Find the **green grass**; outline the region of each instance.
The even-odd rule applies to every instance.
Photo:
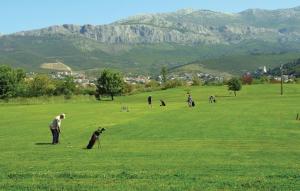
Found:
[[[196,102],[196,108],[188,108],[185,102],[187,88],[175,89],[153,92],[154,104],[153,109],[147,107],[146,100],[148,94],[140,94],[126,97],[118,97],[115,102],[105,101],[99,102],[89,99],[79,98],[74,100],[50,99],[46,103],[35,101],[22,104],[18,101],[0,104],[0,143],[1,147],[0,158],[0,190],[84,190],[88,191],[97,190],[300,190],[300,121],[295,120],[297,114],[300,110],[300,85],[285,85],[285,96],[279,96],[279,85],[254,85],[244,87],[237,97],[233,97],[224,87],[189,87]],[[49,143],[51,138],[48,126],[54,116],[64,111],[67,117],[62,123],[62,131],[61,144],[56,146],[36,143]],[[84,150],[91,135],[98,125],[105,126],[107,130],[103,135],[100,149]],[[218,95],[217,104],[208,104],[208,98],[210,94]],[[167,103],[167,108],[160,108],[158,101],[162,97]],[[130,112],[120,112],[121,104],[128,105]]]

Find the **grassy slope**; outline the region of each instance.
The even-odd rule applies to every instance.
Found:
[[[272,67],[280,65],[281,60],[284,63],[299,57],[300,46],[296,42],[284,44],[262,42],[258,41],[246,41],[239,44],[225,45],[193,45],[171,44],[151,44],[129,45],[110,45],[79,37],[51,36],[46,37],[6,37],[0,39],[0,64],[8,64],[17,67],[38,71],[42,63],[51,63],[59,61],[69,66],[74,70],[83,70],[97,68],[112,68],[127,72],[158,74],[162,65],[165,65],[171,68],[200,60],[205,69],[234,73],[234,74],[244,72],[241,70],[251,70],[255,69],[259,66],[267,65]],[[252,54],[262,54],[254,56]]]
[[[0,157],[0,190],[143,190],[300,190],[300,166],[299,159],[300,135],[299,122],[295,120],[295,116],[299,109],[299,102],[300,90],[299,85],[286,85],[285,93],[282,97],[278,95],[279,89],[278,85],[257,85],[244,87],[237,97],[230,97],[225,87],[206,87],[192,88],[191,91],[197,105],[196,109],[187,108],[185,101],[186,89],[175,89],[151,93],[155,104],[152,109],[148,108],[145,102],[148,94],[142,94],[126,97],[120,97],[114,102],[78,101],[60,101],[50,104],[19,105],[5,104],[0,107],[1,148]],[[36,145],[36,143],[50,143],[50,133],[47,126],[53,116],[61,112],[66,112],[67,118],[63,123],[63,134],[60,145]],[[98,126],[102,125],[108,129],[103,136],[101,150],[95,149],[89,151],[82,149],[87,143],[93,130]],[[208,104],[207,97],[212,94],[218,95],[218,104]],[[130,112],[126,113],[120,112],[120,104],[129,105]],[[161,98],[166,100],[168,107],[160,108],[157,101]]]
[[[297,59],[300,57],[300,53],[285,53],[281,54],[277,54],[255,55],[244,55],[226,56],[215,59],[211,59],[202,61],[198,61],[187,64],[180,67],[174,68],[174,71],[204,71],[208,70],[208,72],[213,73],[218,73],[216,72],[222,73],[226,72],[232,74],[241,74],[247,71],[254,71],[260,67],[265,66],[269,68],[273,68]],[[212,72],[209,71],[212,70]]]

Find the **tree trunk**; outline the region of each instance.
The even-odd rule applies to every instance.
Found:
[[[111,99],[113,102],[114,98],[114,95],[112,93],[111,95]]]
[[[100,94],[96,93],[95,96],[96,100],[99,100],[100,102],[101,98]]]
[[[236,91],[234,91],[234,95],[236,96]]]

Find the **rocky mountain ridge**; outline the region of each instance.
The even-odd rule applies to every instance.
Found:
[[[115,44],[162,43],[199,44],[226,44],[239,43],[245,40],[263,40],[273,42],[279,42],[292,40],[297,42],[300,38],[300,7],[295,7],[297,8],[273,10],[250,9],[239,13],[224,13],[205,10],[199,10],[185,9],[170,13],[149,14],[139,15],[135,16],[106,25],[78,25],[68,24],[53,26],[38,30],[26,31],[11,34],[14,36],[36,36],[59,35],[71,35],[84,37],[104,43]]]
[[[0,63],[23,68],[29,71],[40,71],[44,63],[63,63],[75,70],[82,70],[110,68],[133,73],[153,73],[157,74],[162,66],[170,68],[181,68],[181,70],[209,70],[238,74],[248,71],[252,71],[261,66],[275,67],[283,63],[289,62],[300,57],[300,6],[296,8],[273,10],[249,9],[239,13],[226,13],[204,10],[185,9],[170,13],[145,14],[134,16],[105,25],[78,25],[68,24],[52,26],[43,29],[19,32],[13,34],[0,36]]]

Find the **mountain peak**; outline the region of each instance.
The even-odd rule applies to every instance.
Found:
[[[198,11],[192,8],[183,8],[185,9],[180,9],[175,12],[175,13],[180,14],[187,15],[185,14],[190,14],[196,11]]]
[[[296,6],[298,7],[290,8],[296,11],[300,11],[300,6]]]
[[[181,9],[175,12],[168,13],[146,14],[138,15],[106,25],[78,25],[66,24],[58,26],[52,26],[43,29],[17,33],[15,35],[27,36],[64,35],[78,36],[88,38],[99,42],[115,44],[128,44],[151,43],[179,43],[188,44],[192,43],[209,44],[213,44],[224,43],[222,44],[238,43],[245,40],[256,39],[262,39],[272,41],[281,41],[282,39],[295,40],[300,39],[300,12],[297,11],[300,7],[296,7],[292,9],[273,10],[251,9],[246,10],[237,14],[229,14],[207,10]]]
[[[251,14],[255,15],[255,14],[263,12],[268,11],[268,10],[256,8],[250,8],[252,9],[247,9],[239,13],[242,14]]]
[[[243,12],[231,14],[206,10],[182,9],[175,12],[139,15],[106,25],[79,25],[67,24],[50,26],[39,30],[25,31],[1,37],[0,52],[8,64],[39,68],[42,63],[55,63],[59,61],[75,69],[104,68],[108,67],[124,69],[128,71],[155,71],[162,64],[169,66],[176,66],[197,60],[219,59],[223,63],[222,56],[234,54],[239,55],[249,54],[249,58],[257,63],[255,58],[266,53],[269,59],[262,58],[262,62],[265,66],[265,60],[274,60],[278,56],[288,57],[285,53],[292,53],[296,56],[300,49],[300,7],[274,10],[250,9]],[[250,67],[246,60],[244,66]],[[238,63],[242,59],[238,55]],[[232,71],[232,65],[228,69]]]

